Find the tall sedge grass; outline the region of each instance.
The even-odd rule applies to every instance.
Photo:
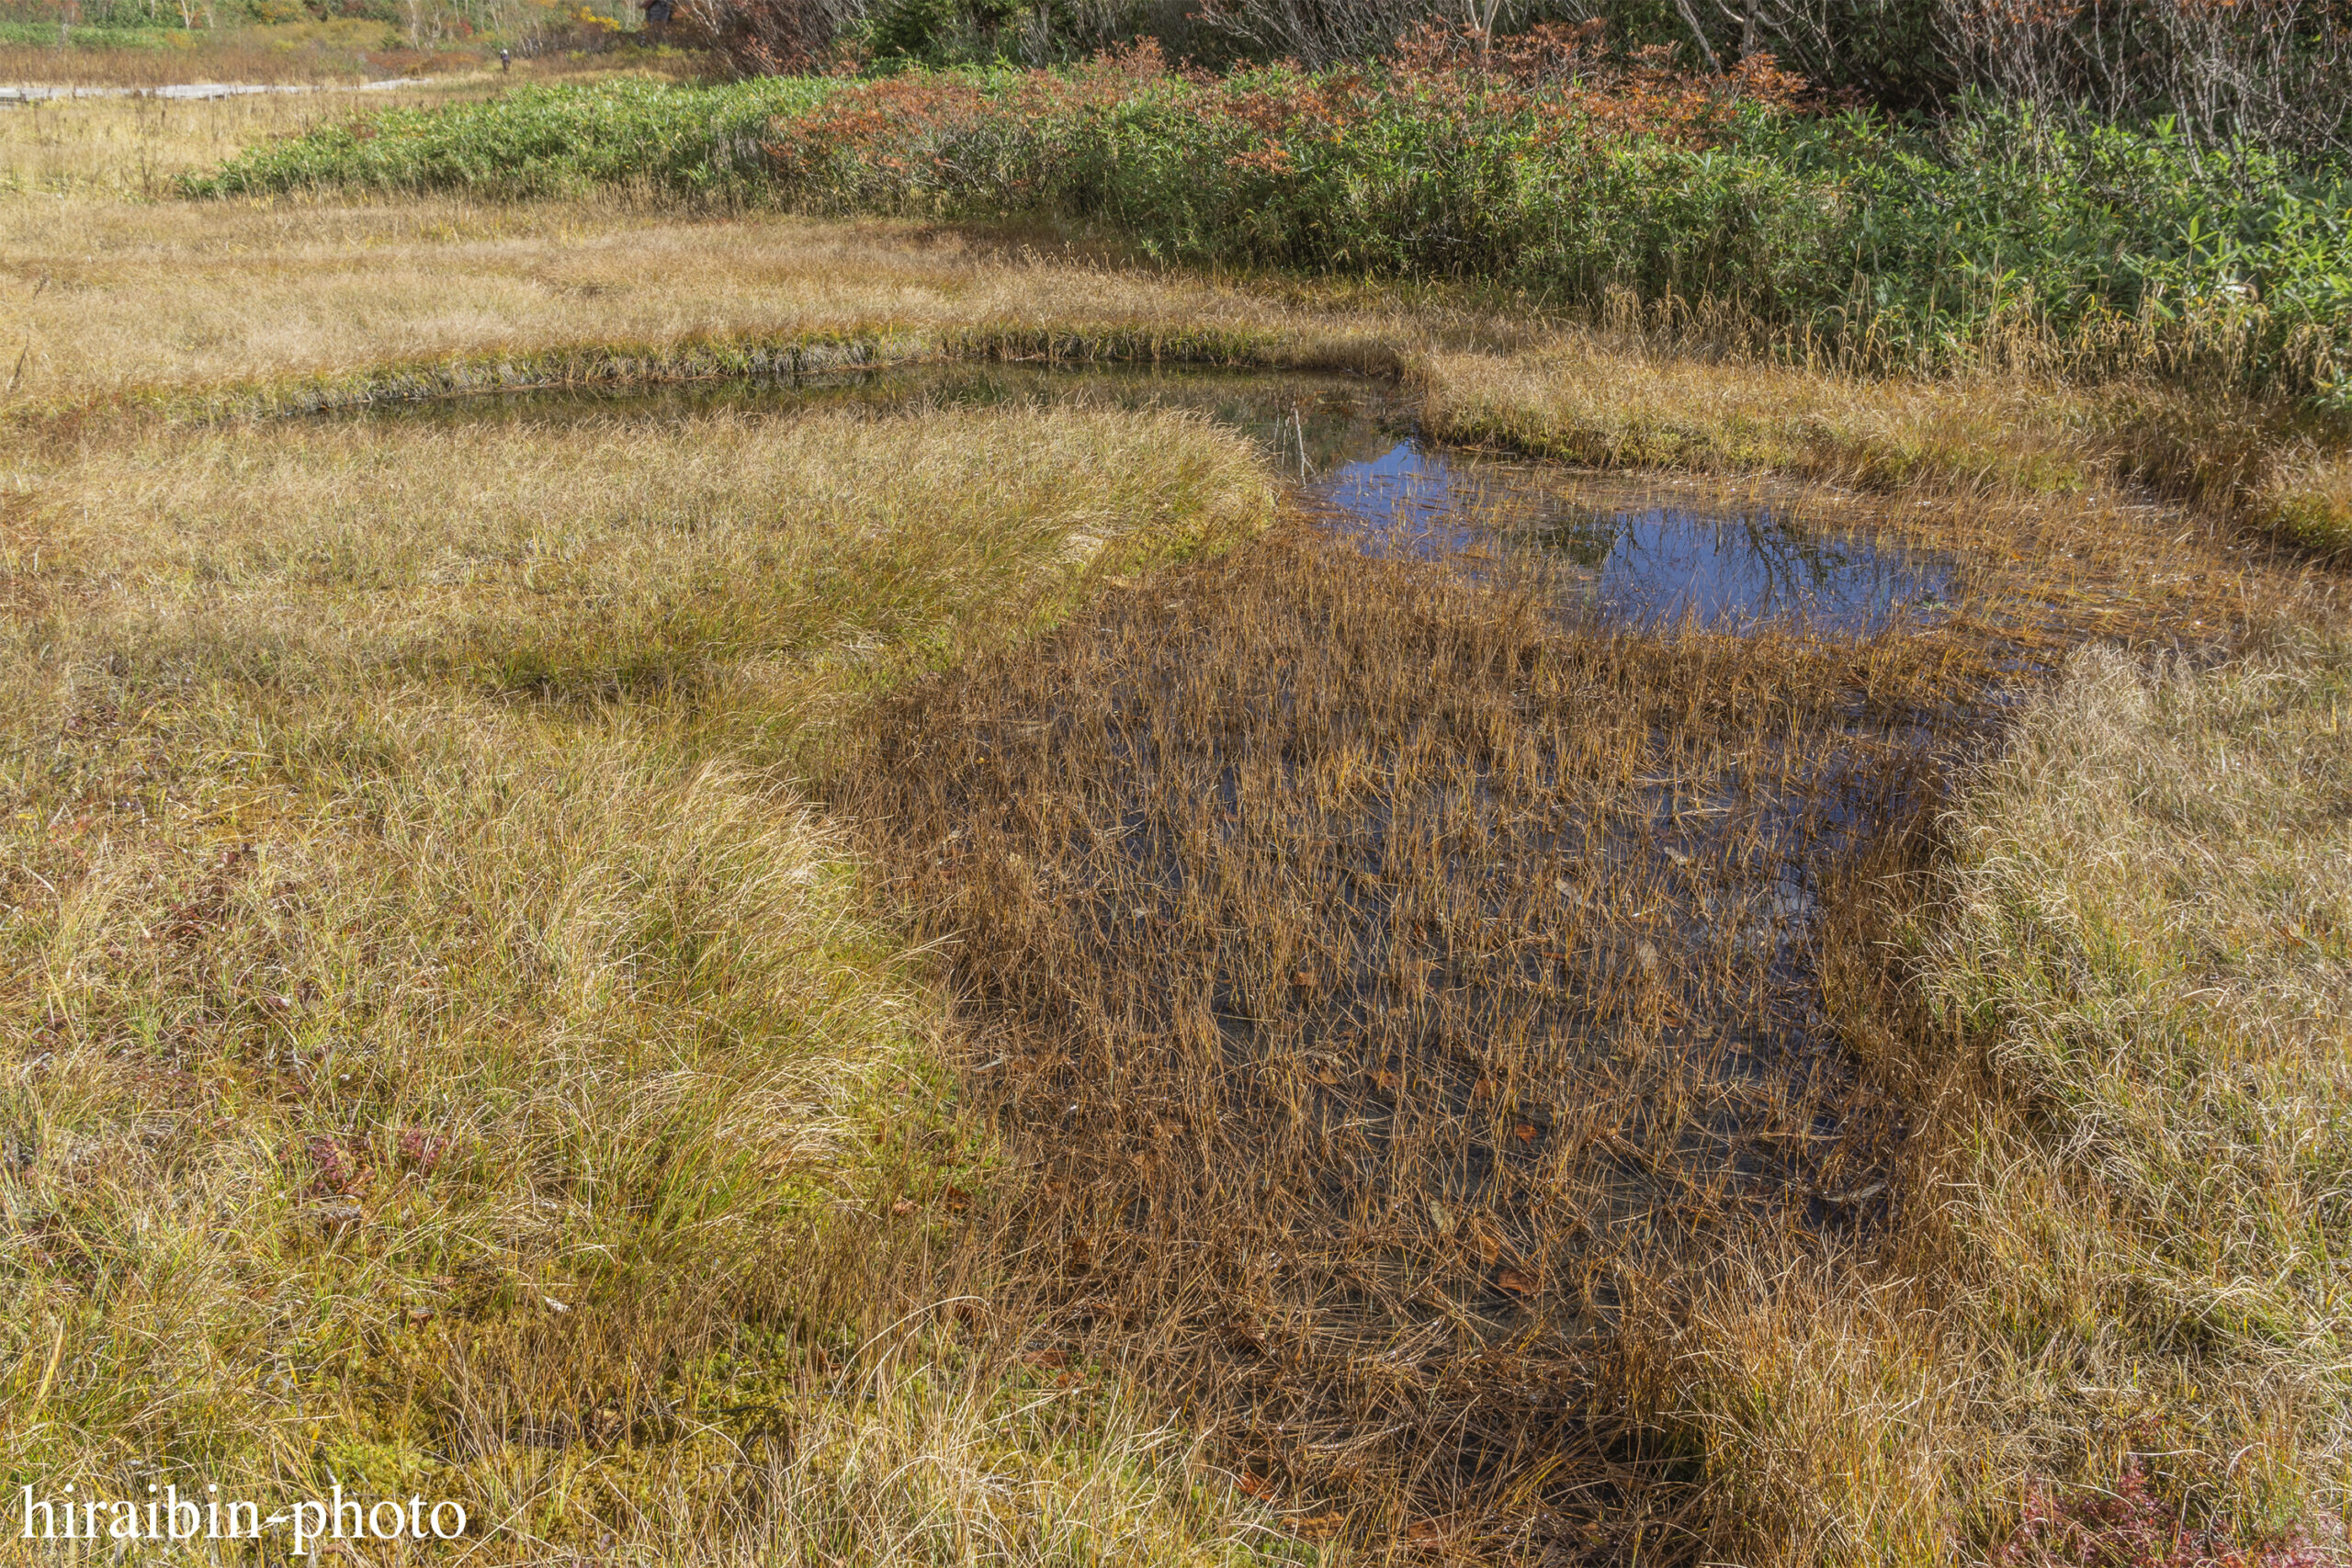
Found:
[[[2302,454],[2300,462],[2280,465],[2256,492],[2256,510],[2278,534],[2326,556],[2338,558],[2352,549],[2352,460],[2342,452],[2322,449]]]
[[[1018,1562],[1206,1551],[1233,1527],[1139,1411],[1070,1429],[1011,1397],[1021,1374],[1001,1353],[914,1376],[872,1408],[806,1377],[903,1313],[890,1264],[941,1220],[935,1188],[981,1153],[956,1131],[930,1048],[938,1010],[862,895],[860,863],[796,795],[779,764],[862,692],[1050,618],[1080,576],[1233,538],[1263,520],[1266,484],[1242,445],[1182,419],[966,412],[926,421],[699,419],[665,431],[331,424],[147,438],[55,460],[8,535],[0,1015],[8,1019],[0,1183],[0,1422],[10,1484],[136,1487],[150,1473],[266,1492],[344,1483],[467,1497],[502,1553],[613,1540],[715,1561],[963,1554],[978,1540]],[[1051,1517],[989,1505],[978,1450],[1028,1479]],[[941,1466],[921,1487],[868,1468],[892,1451]],[[807,1437],[758,1458],[762,1432]]]
[[[1920,784],[1921,753],[1903,739],[1951,681],[1933,640],[1636,635],[1560,621],[1528,581],[1486,585],[1298,530],[1113,597],[1060,629],[894,695],[843,750],[827,784],[933,934],[970,1023],[965,1078],[1006,1160],[945,1282],[988,1295],[1075,1362],[1096,1358],[1170,1388],[1303,1534],[1498,1558],[1544,1550],[1677,1560],[1712,1547],[1663,1324],[1690,1310],[1719,1272],[1781,1254],[1822,1269],[1882,1224],[1898,1112],[1805,1018],[1796,975],[1814,950],[1834,867],[1871,846]],[[1769,1496],[1801,1477],[1752,1477]]]
[[[1930,949],[1932,987],[1986,1049],[1991,1104],[1953,1129],[1947,1168],[1960,1296],[1984,1337],[1996,1422],[2037,1455],[2064,1454],[2112,1483],[2130,1456],[2200,1516],[2258,1533],[2344,1515],[2352,1495],[2352,1396],[2339,1345],[2346,1302],[2346,922],[2352,863],[2340,808],[2352,782],[2341,728],[2347,692],[2343,649],[2322,640],[2216,670],[2143,672],[2110,654],[2086,651],[2022,718],[2015,747],[1962,805],[1950,923]]]

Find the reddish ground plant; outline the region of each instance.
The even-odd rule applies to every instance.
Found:
[[[2143,1461],[2135,1454],[2127,1462],[2112,1491],[2063,1495],[2048,1485],[2035,1487],[2014,1531],[1991,1556],[1996,1568],[2335,1568],[2347,1561],[2342,1551],[2323,1549],[2300,1531],[2245,1539],[2223,1528],[2189,1526],[2177,1502],[2162,1495],[2151,1481]]]

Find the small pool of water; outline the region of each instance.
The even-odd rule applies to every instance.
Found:
[[[1543,552],[1558,578],[1607,615],[1646,625],[1691,623],[1721,631],[1790,621],[1820,630],[1870,634],[1902,619],[1933,616],[1944,608],[1951,573],[1942,563],[1811,524],[1783,501],[1579,475],[1436,449],[1407,437],[1375,457],[1343,464],[1306,488],[1374,548],[1476,561],[1500,544]]]
[[[1540,566],[1569,600],[1616,619],[1734,630],[1794,623],[1823,633],[1871,634],[1901,621],[1932,618],[1942,609],[1951,576],[1948,563],[1870,538],[1788,499],[1729,487],[1607,476],[1432,446],[1416,430],[1410,402],[1392,385],[1343,377],[1143,367],[1054,367],[950,364],[771,380],[732,380],[619,389],[562,389],[377,407],[338,418],[599,423],[674,421],[714,411],[786,412],[834,406],[901,413],[929,408],[1056,404],[1189,411],[1251,436],[1309,503],[1374,552],[1442,559],[1473,573],[1500,572],[1506,556]]]

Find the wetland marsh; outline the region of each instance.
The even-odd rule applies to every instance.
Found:
[[[2060,1562],[2110,1495],[2246,1562],[2327,1561],[2346,1494],[2342,1320],[2349,842],[2340,575],[2220,505],[2145,488],[2106,389],[2010,378],[1868,377],[1725,355],[1634,325],[1537,320],[1471,293],[1209,277],[981,227],[402,196],[365,204],[129,202],[111,164],[0,209],[6,332],[24,339],[0,502],[0,1435],[16,1479],[163,1477],[469,1498],[474,1561],[738,1562]],[[253,105],[174,106],[232,140]]]

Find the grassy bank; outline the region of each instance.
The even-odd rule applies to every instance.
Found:
[[[2001,752],[1962,778],[1941,828],[1950,847],[1882,883],[1865,943],[1825,964],[1826,996],[1873,1080],[1896,1087],[1917,1130],[1893,1191],[1902,1219],[1855,1273],[1777,1257],[1735,1269],[1662,1345],[1715,1485],[1710,1526],[1747,1561],[1775,1562],[2239,1563],[2296,1568],[2340,1561],[2352,1522],[2352,1393],[2342,1379],[2344,897],[2344,656],[2332,641],[2298,638],[2215,668],[2149,667],[2107,648],[2086,649],[2020,712]]]
[[[1095,1388],[1023,1396],[1019,1367],[973,1354],[913,1379],[870,1361],[879,1405],[810,1391],[808,1372],[899,1314],[890,1261],[946,1217],[939,1192],[967,1160],[933,1056],[938,1007],[860,894],[861,864],[773,768],[867,693],[1051,619],[1080,578],[1244,535],[1267,514],[1266,483],[1243,446],[1187,421],[1008,413],[903,419],[704,420],[607,443],[581,429],[317,426],[113,445],[45,469],[6,523],[6,902],[0,998],[17,1046],[0,1118],[6,1131],[5,1442],[11,1487],[75,1477],[132,1495],[142,1466],[266,1493],[311,1483],[464,1496],[501,1553],[605,1538],[680,1561],[780,1560],[975,1538],[1056,1553],[1206,1551],[1236,1529],[1147,1419]],[[1023,1477],[1019,1508],[990,1494],[1005,1472]]]
[[[2334,560],[2352,547],[2352,498],[2338,419],[2143,376],[2081,384],[2013,374],[1866,376],[1824,368],[1803,369],[1694,352],[1630,319],[1599,333],[1562,333],[1510,355],[1430,352],[1409,362],[1430,431],[1442,438],[1599,468],[1668,468],[1733,474],[1776,472],[1882,494],[2072,497],[2143,488]]]
[[[1481,342],[1484,322],[1411,314],[1406,302],[1375,299],[1351,310],[1205,279],[1103,265],[1046,236],[943,231],[902,220],[844,224],[765,216],[733,222],[641,212],[622,200],[504,206],[459,200],[277,209],[117,202],[82,196],[70,204],[0,204],[0,265],[23,283],[0,291],[0,331],[24,361],[0,408],[17,420],[73,422],[122,408],[255,412],[532,381],[691,376],[753,367],[755,356],[828,348],[876,355],[946,353],[959,344],[1020,357],[1167,355],[1390,372],[1404,347],[1439,331]],[[272,280],[266,293],[251,287],[256,267]]]
[[[2127,1493],[2132,1477],[2239,1539],[2278,1538],[2315,1518],[2342,1526],[2352,1494],[2352,1391],[2343,1352],[2352,1220],[2343,1199],[2351,1152],[2346,914],[2352,911],[2352,846],[2342,815],[2352,788],[2345,649],[2321,642],[2211,671],[2143,670],[2105,652],[2086,652],[2024,715],[2008,754],[1961,803],[1949,921],[1930,942],[1930,988],[1983,1055],[1990,1092],[1951,1136],[1949,1218],[1968,1316],[1984,1336],[1984,1395],[2003,1435],[2041,1458],[2064,1453]]]
[[[0,152],[40,158],[78,189],[68,206],[0,205],[0,264],[24,282],[0,293],[0,334],[20,359],[0,410],[20,428],[82,429],[94,418],[231,416],[518,385],[668,378],[782,366],[936,355],[1170,360],[1406,374],[1434,434],[1587,463],[1791,473],[1893,492],[2061,495],[2109,491],[2131,474],[2339,548],[2346,514],[2340,448],[2323,422],[2240,397],[2189,393],[2142,380],[2070,388],[2019,374],[1869,376],[1713,354],[1630,308],[1589,329],[1449,288],[1207,279],[1089,253],[1057,231],[944,229],[902,219],[837,222],[746,213],[729,220],[647,212],[621,198],[502,205],[453,197],[360,205],[125,204],[100,197],[187,136],[209,145],[322,112],[232,104],[174,106],[149,127],[129,105],[73,105],[87,120],[55,142],[7,142],[23,119],[0,122]],[[61,211],[77,242],[61,244]]]

